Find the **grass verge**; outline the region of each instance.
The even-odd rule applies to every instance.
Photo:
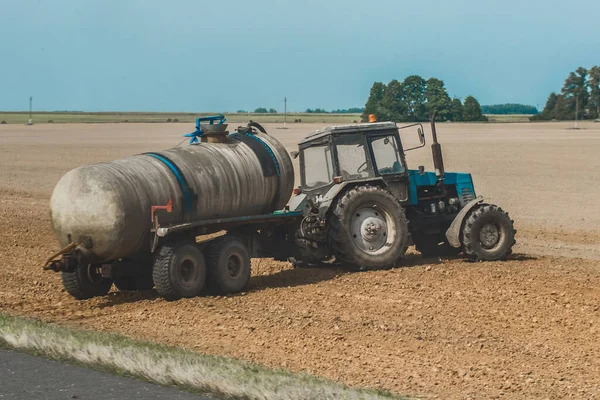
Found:
[[[175,386],[188,391],[231,399],[339,399],[402,399],[388,392],[349,388],[342,384],[306,374],[297,374],[282,370],[269,369],[238,360],[222,357],[205,355],[173,347],[133,340],[120,335],[79,330],[19,317],[15,317],[0,313],[0,347],[23,351],[56,360],[65,361],[162,385]]]

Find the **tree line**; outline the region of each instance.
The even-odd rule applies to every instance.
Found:
[[[442,121],[487,121],[487,117],[483,115],[479,102],[472,96],[466,97],[464,103],[457,97],[451,99],[442,80],[436,78],[424,79],[417,75],[410,75],[402,82],[395,80],[390,81],[387,85],[380,82],[375,82],[372,87],[362,117],[363,121],[367,120],[369,114],[374,114],[379,121],[416,122],[429,120],[434,111],[438,113],[436,119]]]
[[[581,67],[569,74],[564,83],[560,93],[552,92],[549,96],[543,111],[539,114],[531,118],[531,120],[554,120],[594,119],[600,117],[600,66],[594,66],[589,69]]]
[[[335,109],[331,111],[328,111],[324,109],[318,108],[312,109],[310,108],[306,109],[305,113],[320,113],[343,114],[354,113],[356,114],[364,112],[364,108],[360,107],[353,107],[355,108],[341,109]],[[259,107],[254,110],[253,113],[279,113],[276,109],[272,108],[268,109],[263,107]],[[237,113],[249,113],[249,111],[243,110],[237,110]]]
[[[505,104],[489,105],[482,105],[481,107],[483,114],[494,114],[498,115],[517,114],[538,114],[538,111],[536,107],[528,105],[509,103]]]
[[[358,113],[362,113],[364,112],[364,108],[358,107],[352,107],[354,108],[342,109],[335,109],[331,111],[328,111],[324,109],[318,108],[313,109],[309,108],[304,112],[309,113],[324,113],[339,114]]]

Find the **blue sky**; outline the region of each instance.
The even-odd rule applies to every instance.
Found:
[[[318,107],[327,109],[363,106],[373,81],[401,80],[411,74],[443,79],[451,96],[473,95],[483,104],[517,102],[542,106],[551,91],[559,90],[567,74],[578,67],[600,64],[600,0],[579,0],[576,7],[565,0],[462,0],[448,1],[338,0],[254,1],[148,0],[3,0],[0,6],[0,110],[26,110],[30,94],[34,96],[34,108],[41,110],[138,111],[231,111],[261,107],[283,109],[283,97],[288,96],[288,109],[295,110]]]

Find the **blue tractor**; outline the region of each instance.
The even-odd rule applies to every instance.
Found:
[[[419,124],[398,127],[392,122],[378,122],[330,127],[314,132],[299,143],[299,150],[291,155],[300,158],[301,183],[289,205],[290,210],[302,211],[303,217],[295,237],[297,253],[291,260],[296,266],[338,262],[359,269],[379,269],[398,265],[411,242],[424,257],[435,257],[457,255],[462,252],[469,259],[475,261],[491,261],[504,259],[511,254],[516,232],[508,214],[496,205],[489,204],[476,195],[471,174],[445,172],[441,148],[437,140],[434,116],[431,121],[433,162],[435,171],[426,173],[423,167],[408,169],[404,152],[426,146],[423,126]],[[410,149],[404,149],[401,140],[400,129],[415,128],[421,145]]]

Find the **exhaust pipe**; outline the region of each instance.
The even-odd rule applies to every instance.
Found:
[[[435,119],[437,115],[437,111],[434,112],[431,118],[431,126],[433,142],[431,146],[434,165],[435,173],[438,178],[438,181],[443,181],[445,172],[444,167],[441,145],[438,143],[436,130]]]

